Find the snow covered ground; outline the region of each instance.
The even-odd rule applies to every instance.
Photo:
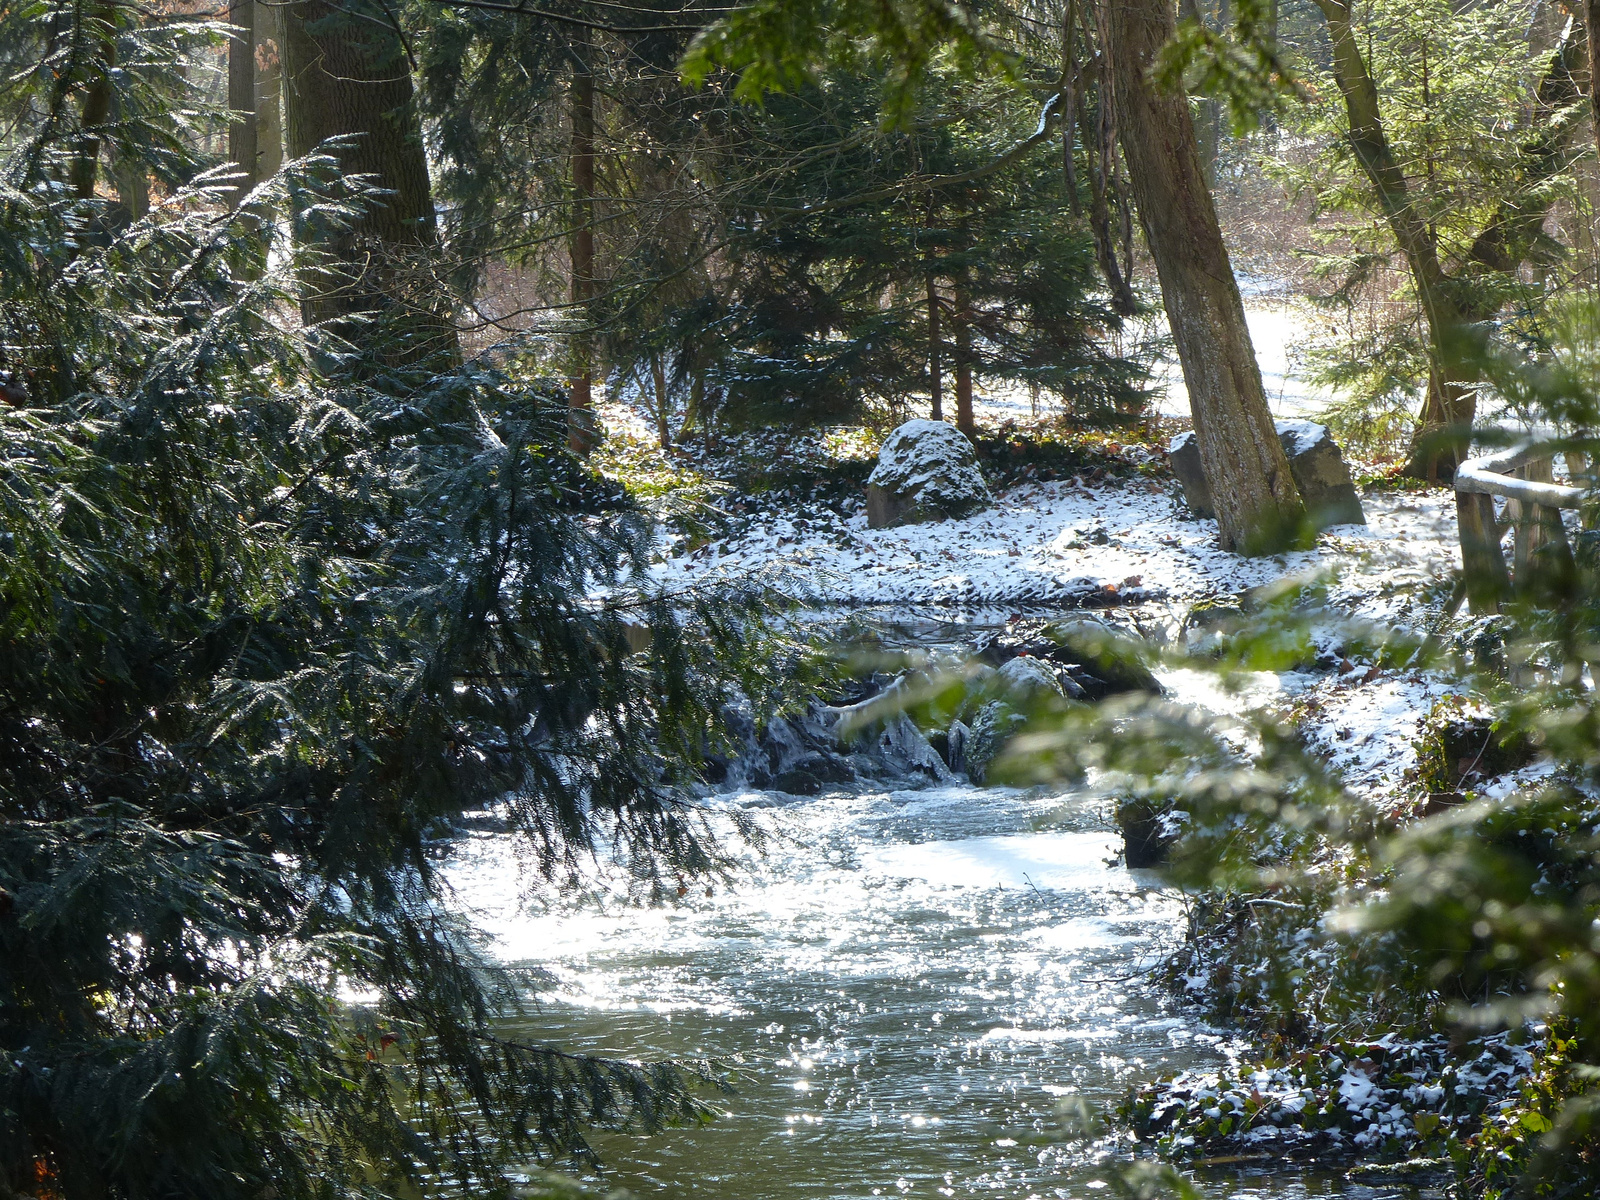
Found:
[[[1246,294],[1246,317],[1262,376],[1263,387],[1272,415],[1282,418],[1313,417],[1334,401],[1333,393],[1314,387],[1302,378],[1303,365],[1298,360],[1297,351],[1308,339],[1312,331],[1311,318],[1302,305],[1291,300]],[[1156,365],[1155,380],[1164,390],[1158,406],[1162,415],[1187,417],[1190,412],[1187,389],[1174,356]]]
[[[1300,352],[1315,331],[1315,315],[1304,305],[1263,284],[1252,288],[1240,281],[1245,300],[1246,317],[1261,373],[1264,390],[1272,415],[1282,418],[1314,417],[1334,401],[1334,394],[1306,382]],[[980,394],[975,397],[975,411],[980,421],[1029,420],[1048,413],[1036,411],[1028,389],[1019,386]],[[1170,353],[1155,365],[1152,382],[1159,390],[1157,409],[1164,416],[1188,417],[1190,413],[1188,394],[1176,357]],[[1143,337],[1166,338],[1164,317],[1155,317]]]
[[[657,567],[661,580],[674,586],[707,585],[734,572],[781,572],[789,586],[817,605],[879,606],[893,613],[983,609],[1039,609],[1132,605],[1140,626],[1174,635],[1190,604],[1299,575],[1331,573],[1330,602],[1348,616],[1415,627],[1428,617],[1440,580],[1459,564],[1453,501],[1449,492],[1369,494],[1362,499],[1370,524],[1338,526],[1322,534],[1314,550],[1250,560],[1217,550],[1215,522],[1185,519],[1168,483],[1134,478],[1090,486],[1066,482],[1031,484],[999,493],[996,508],[961,520],[879,530],[867,529],[864,509],[847,518],[782,509],[754,517],[744,534],[670,557]],[[1294,703],[1305,734],[1353,788],[1379,806],[1400,790],[1413,763],[1418,727],[1436,700],[1459,689],[1453,681],[1430,673],[1385,671],[1369,663],[1353,663],[1337,673],[1261,675],[1247,700],[1283,709]],[[1187,698],[1185,679],[1173,677],[1168,690],[1177,699]],[[1225,712],[1227,700],[1195,696],[1202,707]]]
[[[1340,575],[1334,592],[1368,597],[1366,615],[1402,618],[1419,587],[1459,565],[1453,503],[1447,492],[1373,494],[1363,498],[1369,524],[1339,526],[1324,532],[1313,550],[1251,560],[1217,550],[1215,521],[1186,519],[1172,483],[1137,477],[1091,485],[1072,481],[1030,483],[998,494],[996,507],[960,520],[878,530],[868,529],[864,507],[845,518],[824,510],[772,511],[752,516],[744,533],[668,558],[657,568],[662,581],[687,585],[735,571],[784,569],[803,599],[818,604],[916,606],[1077,605],[1090,607],[1162,601],[1185,606],[1201,598],[1234,593],[1288,576],[1330,570]]]

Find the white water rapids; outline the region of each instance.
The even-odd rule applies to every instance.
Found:
[[[1176,1006],[1152,978],[1156,966],[1182,935],[1182,898],[1149,873],[1129,871],[1114,861],[1120,842],[1095,800],[955,785],[919,791],[854,791],[802,798],[753,793],[718,803],[761,807],[775,834],[763,853],[748,853],[732,886],[694,887],[671,908],[641,908],[622,903],[524,905],[513,846],[505,835],[477,834],[457,843],[447,868],[460,900],[493,938],[497,956],[548,971],[549,987],[518,1033],[572,1049],[630,1057],[744,1056],[736,1094],[723,1100],[727,1114],[706,1127],[596,1140],[608,1166],[604,1181],[641,1197],[823,1200],[910,1196],[1110,1197],[1091,1148],[1066,1138],[1057,1111],[1065,1096],[1112,1102],[1138,1080],[1221,1060],[1225,1038]],[[1401,1197],[1416,1192],[1344,1184],[1336,1174],[1268,1162],[1199,1171],[1198,1180],[1209,1197]]]

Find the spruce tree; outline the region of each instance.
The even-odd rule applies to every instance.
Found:
[[[645,900],[718,863],[687,789],[719,735],[718,714],[762,606],[759,596],[663,597],[639,586],[649,527],[641,514],[565,452],[565,399],[484,367],[457,366],[410,387],[314,344],[293,320],[308,265],[339,248],[379,200],[325,155],[298,159],[267,185],[256,214],[234,211],[229,173],[170,139],[144,167],[191,178],[145,218],[116,228],[106,198],[67,187],[93,133],[106,156],[142,154],[141,140],[81,124],[98,60],[68,57],[80,9],[61,9],[57,65],[8,97],[26,140],[0,164],[0,335],[8,406],[0,410],[0,726],[0,1196],[390,1197],[442,1185],[502,1196],[529,1162],[584,1154],[587,1127],[700,1119],[711,1068],[602,1061],[504,1038],[495,1018],[520,1004],[519,981],[485,963],[442,893],[430,847],[462,810],[493,806],[546,880],[572,882],[590,861],[616,861]],[[154,28],[120,25],[113,111],[194,112],[181,40],[222,48],[219,30]],[[9,16],[0,45],[56,32]],[[635,651],[629,627],[643,624],[654,635]],[[286,254],[261,262],[263,236]]]

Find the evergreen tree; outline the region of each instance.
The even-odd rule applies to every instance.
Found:
[[[565,452],[565,400],[483,367],[456,367],[403,390],[349,358],[315,352],[292,322],[300,279],[381,201],[324,156],[298,160],[267,185],[254,215],[231,208],[231,181],[190,155],[145,164],[194,178],[143,219],[111,231],[106,198],[67,187],[92,132],[110,157],[139,152],[117,129],[78,123],[101,70],[92,54],[19,100],[25,143],[0,164],[0,342],[8,370],[0,449],[0,1045],[0,1195],[93,1197],[413,1195],[434,1183],[500,1196],[530,1160],[584,1152],[584,1129],[595,1123],[653,1127],[706,1113],[689,1084],[711,1069],[601,1061],[501,1037],[494,1018],[518,1004],[517,981],[488,967],[445,905],[429,845],[463,809],[495,804],[545,879],[574,881],[586,860],[615,859],[645,899],[718,861],[685,791],[717,733],[727,680],[738,678],[760,597],[660,597],[638,586],[648,523]],[[172,111],[193,110],[183,73],[171,71],[171,30],[121,26],[113,111],[161,94]],[[63,43],[75,37],[80,9],[60,10]],[[262,264],[263,235],[289,256]],[[640,623],[653,633],[641,651],[628,638]]]
[[[1187,100],[1178,87],[1157,83],[1160,53],[1176,35],[1175,14],[1160,0],[1100,5],[1098,53],[1105,64],[1098,103],[1114,105],[1117,133],[1187,384],[1202,461],[1214,494],[1218,495],[1219,543],[1224,549],[1253,554],[1276,551],[1305,537],[1305,512],[1273,428],[1238,291],[1205,176]],[[1004,77],[1015,77],[1014,65],[980,23],[983,6],[929,2],[881,5],[855,0],[753,0],[706,32],[685,61],[690,79],[705,79],[716,66],[740,72],[736,92],[752,99],[802,86],[823,63],[866,60],[894,67],[885,110],[891,120],[906,121],[917,92],[941,59],[956,59],[971,74],[979,63],[998,63]],[[1057,102],[1073,97],[1071,17],[1059,26],[1067,30]]]
[[[1140,365],[1116,356],[1108,341],[1121,319],[1097,294],[1094,244],[1083,218],[1075,217],[1056,153],[1044,137],[1022,154],[1009,154],[1038,124],[1038,107],[1008,88],[972,85],[941,75],[903,129],[882,129],[878,87],[862,77],[840,72],[748,113],[756,145],[773,147],[771,154],[730,163],[725,175],[735,196],[728,310],[717,382],[744,420],[770,419],[787,411],[814,419],[839,419],[856,411],[864,398],[903,405],[913,387],[932,394],[939,386],[938,363],[955,369],[959,420],[970,434],[972,381],[1033,384],[1058,397],[1067,416],[1091,422],[1135,415],[1141,407]]]

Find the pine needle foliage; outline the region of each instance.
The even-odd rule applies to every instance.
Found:
[[[430,848],[462,809],[498,805],[544,878],[571,884],[591,859],[621,863],[642,899],[719,865],[715,847],[687,795],[704,754],[719,747],[719,712],[730,682],[753,678],[762,595],[664,596],[640,586],[651,529],[643,514],[567,454],[560,401],[483,366],[467,366],[408,389],[376,390],[343,353],[313,352],[295,321],[294,278],[371,195],[322,156],[296,162],[230,212],[224,174],[191,157],[178,186],[140,221],[117,220],[104,195],[81,198],[66,184],[83,132],[43,118],[0,167],[0,344],[8,373],[0,424],[0,1197],[298,1197],[413,1195],[435,1185],[500,1196],[532,1161],[586,1154],[585,1130],[597,1124],[649,1129],[708,1115],[698,1086],[720,1081],[712,1065],[614,1063],[500,1037],[495,1018],[518,1004],[518,978],[488,968],[448,904]]]

